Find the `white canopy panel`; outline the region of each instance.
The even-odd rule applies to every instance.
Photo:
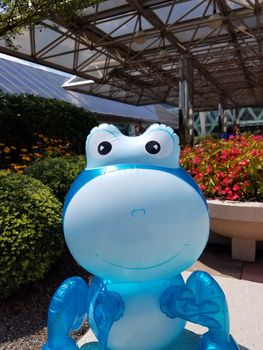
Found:
[[[92,84],[72,85],[65,88],[133,104],[144,104],[166,102],[178,105],[179,58],[186,55],[192,62],[193,68],[192,82],[194,94],[194,108],[201,110],[215,109],[219,100],[223,100],[226,108],[263,106],[263,0],[167,0],[163,1],[153,0],[107,0],[78,12],[79,19],[77,24],[68,23],[64,18],[52,18],[25,30],[24,35],[16,37],[17,50],[13,51],[7,48],[4,42],[0,40],[0,51],[27,59],[74,74],[85,81],[94,80]]]

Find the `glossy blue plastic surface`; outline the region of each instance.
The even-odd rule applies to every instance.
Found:
[[[238,346],[229,333],[229,318],[227,305],[224,294],[214,279],[205,272],[194,272],[185,284],[180,274],[197,260],[206,245],[209,233],[209,217],[206,202],[199,188],[187,172],[179,167],[179,139],[172,129],[163,125],[154,124],[138,137],[126,137],[113,125],[103,124],[91,131],[86,143],[87,167],[74,182],[65,200],[63,212],[63,226],[66,242],[73,256],[82,267],[96,276],[89,286],[81,279],[74,277],[64,282],[55,294],[51,302],[48,315],[48,340],[43,350],[74,350],[79,348],[69,336],[70,331],[77,330],[87,318],[99,344],[86,344],[81,349],[120,350],[163,350],[174,342],[181,333],[187,320],[208,327],[209,331],[200,339],[200,350],[238,350]]]

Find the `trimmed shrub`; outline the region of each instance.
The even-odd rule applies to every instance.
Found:
[[[21,286],[29,282],[41,279],[51,266],[62,253],[64,248],[63,237],[61,230],[61,205],[48,187],[37,180],[24,175],[14,174],[5,174],[1,171],[0,182],[0,299],[12,293]]]
[[[1,142],[7,145],[13,145],[19,148],[23,147],[30,148],[33,141],[34,134],[42,134],[49,138],[57,138],[71,143],[74,151],[77,153],[82,153],[86,138],[91,128],[97,125],[96,121],[91,113],[83,108],[80,108],[70,103],[63,101],[31,95],[23,95],[6,94],[0,91],[0,118],[1,122],[0,135]]]
[[[63,202],[68,191],[70,186],[73,182],[79,173],[85,168],[86,162],[84,156],[75,156],[71,157],[66,157],[48,158],[40,160],[36,162],[25,170],[25,173],[39,180],[50,187],[59,200]]]

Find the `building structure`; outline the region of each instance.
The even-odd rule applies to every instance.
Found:
[[[174,129],[178,129],[178,120],[175,116],[160,105],[144,106],[134,106],[93,96],[86,95],[73,91],[66,90],[62,87],[65,82],[69,80],[70,76],[54,70],[47,69],[42,66],[29,64],[24,61],[15,59],[11,60],[3,55],[0,58],[0,89],[6,93],[25,94],[31,94],[49,98],[53,98],[66,101],[74,104],[79,107],[82,107],[92,112],[96,118],[98,122],[113,122],[126,131],[129,124],[132,127],[140,120],[146,125],[153,123],[165,123],[171,125]]]
[[[78,21],[69,24],[65,18],[44,19],[40,24],[24,29],[24,34],[14,38],[18,49],[14,51],[8,47],[4,41],[0,42],[0,51],[36,62],[74,74],[77,77],[66,84],[65,88],[89,94],[137,105],[146,105],[156,103],[169,103],[180,108],[182,115],[182,122],[187,132],[186,138],[192,139],[194,132],[194,112],[218,110],[223,132],[227,129],[227,109],[239,110],[245,107],[263,107],[263,52],[262,47],[263,3],[259,0],[107,0],[77,12]]]

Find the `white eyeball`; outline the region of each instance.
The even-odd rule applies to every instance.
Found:
[[[99,131],[95,133],[91,136],[91,137],[88,144],[88,155],[96,159],[104,159],[109,157],[113,155],[117,148],[117,137],[113,134],[111,132],[103,131]]]
[[[164,130],[157,130],[150,132],[145,138],[145,150],[147,154],[155,158],[161,159],[166,158],[170,156],[174,150],[174,141],[171,135]]]

